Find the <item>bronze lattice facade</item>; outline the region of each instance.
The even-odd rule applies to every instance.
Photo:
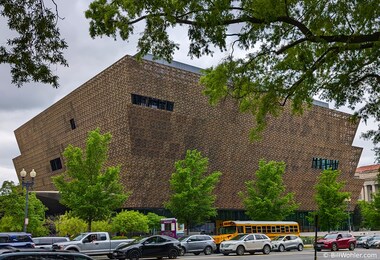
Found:
[[[348,120],[349,115],[321,106],[315,105],[302,116],[292,116],[287,109],[281,117],[271,120],[263,135],[263,141],[251,143],[247,137],[253,124],[252,116],[239,113],[233,100],[226,100],[216,107],[211,107],[206,97],[202,95],[202,88],[198,83],[201,74],[177,67],[147,60],[138,63],[132,56],[126,56],[20,127],[15,132],[21,155],[13,159],[17,173],[23,168],[36,170],[37,174],[34,188],[38,191],[55,190],[50,177],[63,173],[65,168],[62,153],[69,143],[84,148],[87,132],[100,126],[101,132],[112,132],[108,165],[122,165],[121,180],[126,190],[133,192],[124,206],[128,208],[163,208],[163,202],[169,198],[169,179],[174,169],[174,162],[183,158],[186,150],[196,148],[210,159],[210,171],[219,169],[223,174],[216,190],[217,199],[216,208],[228,210],[242,210],[243,206],[237,192],[245,189],[244,182],[253,178],[260,159],[284,161],[287,166],[284,180],[288,191],[296,192],[296,200],[301,204],[300,211],[314,210],[313,187],[321,170],[314,166],[333,162],[342,173],[341,177],[347,182],[346,189],[352,193],[352,210],[359,195],[363,182],[353,178],[362,149],[351,145],[359,124],[351,124]]]

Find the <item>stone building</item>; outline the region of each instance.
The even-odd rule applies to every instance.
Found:
[[[372,195],[376,193],[379,189],[378,176],[380,172],[380,164],[375,164],[377,165],[372,165],[362,166],[357,168],[354,176],[365,181],[364,182],[360,195],[359,200],[370,201],[372,200]]]
[[[314,192],[313,187],[321,170],[332,167],[341,171],[341,178],[347,182],[346,189],[352,193],[352,211],[360,192],[363,181],[353,177],[363,148],[351,146],[359,123],[352,124],[348,120],[349,114],[329,109],[326,103],[317,102],[301,116],[292,116],[287,106],[282,116],[270,120],[261,141],[251,143],[248,137],[250,129],[255,125],[251,115],[239,113],[233,100],[226,99],[214,108],[210,106],[206,97],[202,95],[202,88],[198,83],[200,76],[199,68],[176,62],[169,63],[153,61],[149,55],[141,62],[137,62],[132,56],[125,56],[29,121],[14,131],[21,154],[13,160],[16,171],[36,169],[37,174],[34,190],[44,192],[45,199],[51,190],[53,199],[57,197],[51,178],[64,172],[65,168],[62,153],[69,143],[84,148],[87,132],[100,126],[101,132],[109,132],[113,135],[109,153],[109,165],[122,165],[121,180],[126,190],[133,192],[124,206],[128,208],[160,211],[163,207],[163,202],[169,198],[169,179],[174,170],[174,162],[184,158],[185,150],[196,148],[209,158],[210,171],[219,170],[223,174],[216,188],[218,215],[217,219],[244,219],[243,203],[237,193],[245,189],[245,181],[252,180],[260,159],[282,161],[287,165],[284,180],[288,192],[295,192],[295,197],[300,207],[295,219],[305,226],[305,214],[317,208],[313,199]]]

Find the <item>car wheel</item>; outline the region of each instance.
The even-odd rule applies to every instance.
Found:
[[[137,251],[139,250],[132,250],[129,254],[128,258],[131,260],[138,260],[140,256],[139,252]]]
[[[207,246],[204,250],[204,254],[207,255],[208,255],[212,254],[212,248],[209,246]]]
[[[174,259],[177,258],[178,254],[177,250],[173,249],[170,249],[168,254],[168,258],[170,259]]]
[[[278,249],[279,252],[284,252],[285,250],[285,249],[284,245],[280,245]]]
[[[180,256],[184,256],[186,252],[186,249],[183,247],[181,247]]]
[[[298,251],[302,251],[304,247],[302,244],[299,244],[297,248]]]
[[[333,243],[332,246],[331,251],[337,251],[338,249],[338,247],[336,243]]]
[[[236,254],[239,255],[243,255],[245,251],[244,247],[242,246],[238,246],[236,250]]]
[[[269,245],[265,245],[263,249],[263,254],[269,254],[271,251],[271,249]]]
[[[352,251],[356,248],[355,247],[354,243],[350,243],[349,246],[349,250]]]

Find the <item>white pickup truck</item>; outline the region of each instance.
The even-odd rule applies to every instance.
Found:
[[[112,258],[112,254],[115,248],[120,245],[132,243],[135,239],[111,240],[108,232],[89,232],[87,233],[82,233],[71,241],[66,242],[54,243],[53,245],[53,249],[68,250],[79,252],[94,256],[97,255],[106,255],[110,258]]]

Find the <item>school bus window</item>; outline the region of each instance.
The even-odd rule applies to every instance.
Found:
[[[266,228],[266,226],[262,226],[261,229],[262,227],[262,233],[267,233]]]
[[[271,233],[271,226],[267,226],[267,233]]]
[[[285,226],[285,232],[288,233],[289,233],[289,226]]]
[[[261,230],[261,226],[257,226],[257,233],[261,233],[262,231]]]
[[[294,226],[294,232],[298,232],[298,227],[296,226]]]
[[[290,226],[290,233],[293,233],[294,232],[293,227],[294,226]]]
[[[272,226],[271,228],[271,232],[274,233],[276,233],[275,228],[275,226]]]
[[[276,232],[279,233],[280,233],[280,229],[281,231],[280,226],[276,226]]]
[[[246,229],[245,233],[252,233],[252,227],[248,226],[244,228]]]
[[[253,226],[252,229],[252,233],[257,233],[257,231],[256,226]]]
[[[245,227],[242,226],[238,226],[237,229],[238,233],[244,233],[243,228]]]
[[[232,234],[236,233],[236,227],[234,226],[224,226],[226,227],[221,227],[219,230],[219,234]]]
[[[285,227],[283,226],[281,226],[281,233],[284,233],[285,231]]]

